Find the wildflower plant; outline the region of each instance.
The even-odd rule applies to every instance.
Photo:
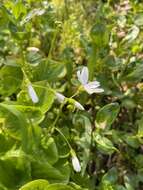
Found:
[[[62,0],[47,0],[41,1],[23,0],[1,0],[0,5],[0,190],[107,190],[124,190],[143,189],[143,158],[142,154],[143,120],[143,87],[142,83],[143,77],[142,53],[143,5],[140,1],[101,1],[90,0],[86,1]]]

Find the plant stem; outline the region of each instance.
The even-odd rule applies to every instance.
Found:
[[[53,123],[50,128],[51,133],[53,133],[56,125],[61,115],[63,106],[64,106],[65,102],[63,102],[60,107],[59,112],[56,117]]]
[[[58,133],[59,131],[59,133],[63,138],[66,142],[70,149],[71,150],[73,150],[70,144],[65,136],[59,129],[55,127],[55,129]]]
[[[71,151],[72,149],[72,148],[70,144],[65,136],[61,131],[61,130],[55,127],[61,115],[63,106],[65,105],[66,101],[64,101],[61,105],[59,111],[59,113],[58,113],[56,118],[50,128],[51,133],[53,133],[55,129],[60,135],[61,135],[69,147]]]

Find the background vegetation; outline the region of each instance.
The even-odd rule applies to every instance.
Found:
[[[143,87],[142,83],[143,77],[143,4],[141,0],[48,0],[0,0],[0,7],[0,190],[58,190],[74,190],[78,189],[95,190],[143,190]],[[90,95],[83,91],[74,95],[74,99],[79,102],[86,109],[82,111],[75,108],[73,98],[61,104],[57,100],[55,92],[59,92],[70,98],[76,92],[80,85],[76,75],[77,70],[83,69],[83,65],[88,67],[91,81],[95,80],[99,81],[105,93]],[[33,103],[28,91],[28,85],[32,85],[39,99],[38,103]],[[72,165],[72,158],[75,153],[80,162],[81,172],[75,172]]]

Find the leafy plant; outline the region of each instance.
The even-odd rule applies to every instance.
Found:
[[[41,0],[37,1],[31,0],[1,0],[0,5],[0,190],[55,190],[59,189],[64,190],[139,190],[143,189],[143,139],[143,102],[142,98],[143,94],[142,75],[143,68],[142,61],[143,57],[142,53],[143,17],[142,11],[143,5],[141,1],[125,0],[118,1],[108,0],[90,0],[86,1],[80,0]]]

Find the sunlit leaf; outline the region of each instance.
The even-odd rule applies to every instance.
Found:
[[[40,179],[36,180],[35,180],[28,183],[21,187],[19,190],[47,190],[47,188],[49,184],[50,183],[46,180]]]
[[[96,115],[96,119],[95,122],[97,126],[98,127],[102,129],[107,128],[105,127],[110,127],[115,120],[119,112],[120,108],[119,104],[117,103],[112,103],[107,105],[106,105],[99,110]]]
[[[102,152],[103,154],[107,154],[108,155],[109,154],[110,155],[117,150],[114,146],[112,142],[112,141],[105,137],[95,133],[94,135],[94,139],[97,145],[98,150]]]

